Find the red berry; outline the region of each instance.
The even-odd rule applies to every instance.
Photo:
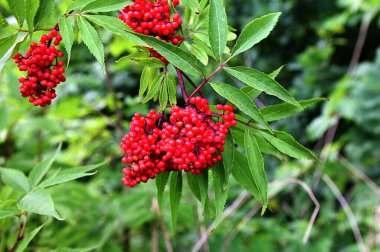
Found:
[[[55,47],[60,44],[62,37],[55,28],[48,34],[42,35],[40,39],[40,44],[32,42],[24,57],[18,52],[13,58],[20,71],[27,71],[27,76],[19,78],[19,82],[21,83],[20,88],[21,95],[24,97],[28,97],[29,102],[35,106],[39,106],[43,107],[50,104],[52,99],[56,97],[54,88],[61,82],[63,82],[67,79],[62,75],[65,71],[63,61],[59,61],[57,60],[65,54]],[[51,45],[52,42],[55,45]]]
[[[123,169],[125,176],[122,181],[127,186],[133,187],[139,183],[144,182],[155,177],[159,172],[165,172],[182,170],[194,174],[200,174],[202,170],[212,167],[223,158],[219,153],[224,151],[225,138],[229,127],[235,123],[235,116],[231,109],[232,105],[217,105],[217,109],[223,112],[222,120],[215,121],[212,119],[215,115],[210,109],[207,100],[199,97],[194,97],[190,99],[190,104],[183,109],[177,106],[172,107],[168,122],[158,122],[163,120],[153,109],[146,117],[142,117],[139,113],[134,116],[130,125],[130,132],[122,139],[121,146],[125,155],[122,162],[130,165]]]

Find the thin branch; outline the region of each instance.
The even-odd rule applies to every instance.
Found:
[[[111,95],[112,97],[113,103],[115,110],[117,119],[116,120],[116,128],[121,136],[123,135],[123,126],[122,128],[123,117],[122,113],[119,107],[117,95],[116,94],[113,86],[113,82],[111,78],[111,77],[106,64],[105,69],[105,77],[108,91]]]
[[[197,210],[198,218],[200,225],[200,232],[201,236],[208,236],[208,234],[205,226],[203,213],[202,212],[202,206],[198,201],[197,204]],[[209,250],[209,246],[206,238],[206,242],[202,245],[204,249],[205,252],[208,252]]]
[[[226,237],[222,247],[222,252],[226,252],[230,245],[233,240],[239,232],[240,229],[247,224],[252,217],[259,211],[261,207],[260,206],[256,206],[252,208],[243,218],[233,231]]]
[[[322,179],[324,181],[334,194],[345,213],[348,219],[351,226],[351,228],[359,250],[361,252],[367,252],[369,251],[365,244],[364,243],[358,224],[356,218],[351,209],[347,201],[343,195],[341,193],[335,183],[331,180],[329,176],[325,175],[323,175]]]
[[[344,167],[345,167],[349,170],[356,176],[366,184],[375,192],[378,197],[380,197],[380,187],[364,173],[343,157],[344,156],[339,155],[338,157],[340,162],[342,163]]]
[[[247,190],[243,190],[240,194],[238,198],[227,208],[226,208],[221,217],[220,222],[221,222],[226,218],[232,215],[239,208],[249,199],[251,195]],[[208,238],[208,234],[209,234],[214,230],[215,226],[215,222],[212,222],[208,229],[207,228],[207,232],[203,234],[194,246],[192,250],[192,252],[198,252],[201,248],[206,241],[207,243]]]
[[[28,214],[26,213],[25,213],[25,220],[21,222],[21,221],[23,214],[21,214],[18,216],[20,224],[19,224],[18,228],[18,232],[15,243],[13,245],[9,250],[9,252],[14,252],[17,248],[17,247],[22,239],[24,238],[27,222],[28,218]]]
[[[186,102],[187,102],[189,98],[188,97],[188,96],[184,83],[181,69],[175,68],[177,73],[179,83],[181,90],[181,92],[185,101]]]
[[[198,93],[201,88],[206,84],[207,84],[210,79],[224,67],[229,60],[230,58],[228,59],[224,62],[219,65],[209,76],[205,78],[203,82],[197,87],[189,97],[189,99],[193,97],[194,95]]]
[[[372,16],[372,10],[364,14],[362,21],[360,26],[359,33],[355,46],[354,52],[352,56],[348,71],[348,74],[353,74],[357,66],[360,59],[367,35]]]
[[[195,90],[197,87],[196,85],[186,73],[182,72],[183,75],[194,88]],[[201,95],[200,96],[204,98],[205,97],[203,93],[201,91],[197,92]]]

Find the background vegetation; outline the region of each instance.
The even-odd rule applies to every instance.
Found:
[[[223,221],[216,229],[212,231],[212,211],[204,216],[186,184],[180,207],[177,230],[173,231],[170,224],[170,208],[166,194],[162,210],[158,212],[155,185],[153,181],[132,189],[125,188],[120,181],[122,174],[120,139],[128,130],[128,122],[136,111],[145,114],[156,104],[140,104],[137,96],[141,67],[132,63],[114,64],[116,59],[135,50],[132,45],[102,29],[101,38],[105,44],[107,76],[102,74],[101,68],[83,44],[75,44],[67,73],[68,81],[58,88],[58,97],[48,109],[33,108],[19,93],[17,79],[20,75],[14,63],[8,60],[0,75],[0,166],[16,168],[24,172],[30,171],[35,164],[55,153],[60,142],[62,146],[51,172],[71,167],[101,163],[109,156],[108,162],[100,167],[95,175],[49,188],[62,221],[34,215],[29,218],[26,231],[31,231],[43,224],[42,229],[29,245],[29,251],[149,251],[157,249],[183,251],[380,251],[380,150],[380,81],[379,20],[380,1],[376,0],[249,0],[228,0],[226,9],[232,26],[239,30],[254,17],[277,11],[283,12],[276,29],[262,44],[232,60],[234,64],[253,66],[265,72],[270,72],[286,64],[278,79],[299,100],[325,96],[328,100],[294,117],[271,124],[274,128],[289,131],[301,142],[317,153],[326,164],[323,171],[308,162],[272,156],[265,157],[270,189],[269,211],[260,217],[260,206],[247,191],[243,190],[232,181]],[[17,235],[17,219],[0,218],[0,252],[13,243]],[[321,207],[307,243],[303,243],[303,236],[316,205]],[[7,204],[2,200],[18,193],[0,183],[0,212]],[[0,13],[11,22],[13,17],[6,0],[0,0]],[[63,13],[72,1],[62,0],[57,2],[56,16]],[[274,101],[262,96],[255,100],[258,106],[271,105]],[[219,98],[208,86],[203,91],[211,95],[214,102]],[[219,75],[218,81],[231,80],[228,76]]]

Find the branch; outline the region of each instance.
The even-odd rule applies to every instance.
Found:
[[[123,129],[122,124],[123,120],[123,116],[118,104],[118,99],[115,92],[113,85],[113,82],[111,78],[106,64],[105,66],[105,76],[108,92],[111,94],[115,110],[117,118],[116,121],[116,128],[121,136],[123,135]]]
[[[341,193],[335,183],[331,180],[329,176],[325,175],[323,175],[322,179],[328,186],[334,194],[345,213],[348,219],[356,241],[358,248],[360,252],[367,252],[369,251],[365,244],[364,243],[358,224],[356,218],[351,209],[347,201]]]
[[[207,84],[210,79],[218,72],[224,67],[229,60],[229,59],[219,65],[208,77],[204,79],[204,80],[193,92],[189,97],[189,99],[193,97],[196,93],[198,93],[201,88],[206,84]]]
[[[194,88],[195,90],[197,87],[196,85],[186,73],[182,72],[183,75]],[[205,97],[203,93],[199,90],[199,92],[197,92],[201,95],[200,96],[204,98]]]
[[[177,73],[179,83],[181,90],[181,92],[185,101],[186,102],[187,102],[189,98],[188,97],[188,96],[184,83],[181,69],[175,68]]]
[[[17,247],[22,239],[24,238],[25,232],[28,216],[27,211],[25,214],[25,220],[21,223],[19,224],[17,237],[15,242],[11,248],[10,247],[9,252],[14,252],[17,248]],[[21,214],[17,217],[19,218],[19,222],[21,222],[22,214]]]

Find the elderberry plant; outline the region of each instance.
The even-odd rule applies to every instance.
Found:
[[[166,184],[170,184],[170,206],[173,225],[176,220],[185,176],[194,195],[204,207],[212,202],[215,206],[215,223],[219,222],[228,196],[229,182],[231,176],[261,202],[264,212],[268,205],[268,180],[265,172],[263,155],[276,155],[280,152],[294,158],[319,161],[316,156],[287,133],[273,129],[270,122],[288,117],[322,100],[316,99],[298,101],[275,80],[282,68],[267,74],[251,67],[231,65],[231,60],[264,40],[274,28],[281,13],[272,13],[252,20],[237,36],[228,24],[227,9],[221,0],[172,0],[137,0],[133,1],[109,0],[76,0],[69,6],[64,14],[59,17],[55,26],[51,28],[40,28],[39,19],[49,15],[39,1],[26,1],[29,9],[25,16],[20,16],[18,1],[8,1],[20,26],[18,32],[6,38],[8,42],[1,43],[1,51],[5,52],[0,61],[0,70],[7,59],[12,57],[21,71],[26,71],[28,76],[19,78],[21,94],[34,105],[43,107],[50,104],[56,96],[56,86],[65,80],[65,65],[69,62],[75,38],[83,42],[105,70],[104,47],[96,29],[104,29],[135,44],[136,52],[118,59],[116,63],[132,61],[145,67],[141,75],[139,94],[141,102],[158,101],[158,110],[152,109],[148,115],[135,114],[130,125],[129,132],[120,140],[124,156],[121,161],[125,164],[122,181],[126,186],[134,187],[140,183],[155,179],[157,186],[159,204],[161,208]],[[284,102],[259,109],[253,100],[261,94],[273,95]],[[211,79],[221,71],[225,71],[231,77],[244,84],[242,88],[229,84],[217,82]],[[202,93],[202,87],[210,85],[216,93],[226,100],[225,104],[210,104],[207,94]],[[51,32],[40,37],[40,44],[31,41],[33,33],[42,30]],[[60,45],[61,39],[67,54],[67,62],[60,60],[64,53],[55,47]],[[24,57],[19,51],[20,44],[31,43]],[[210,60],[219,64],[215,69],[210,69]],[[213,202],[209,196],[209,191],[214,193]],[[121,176],[122,172],[115,172],[115,176]],[[27,30],[23,29],[25,19]]]

